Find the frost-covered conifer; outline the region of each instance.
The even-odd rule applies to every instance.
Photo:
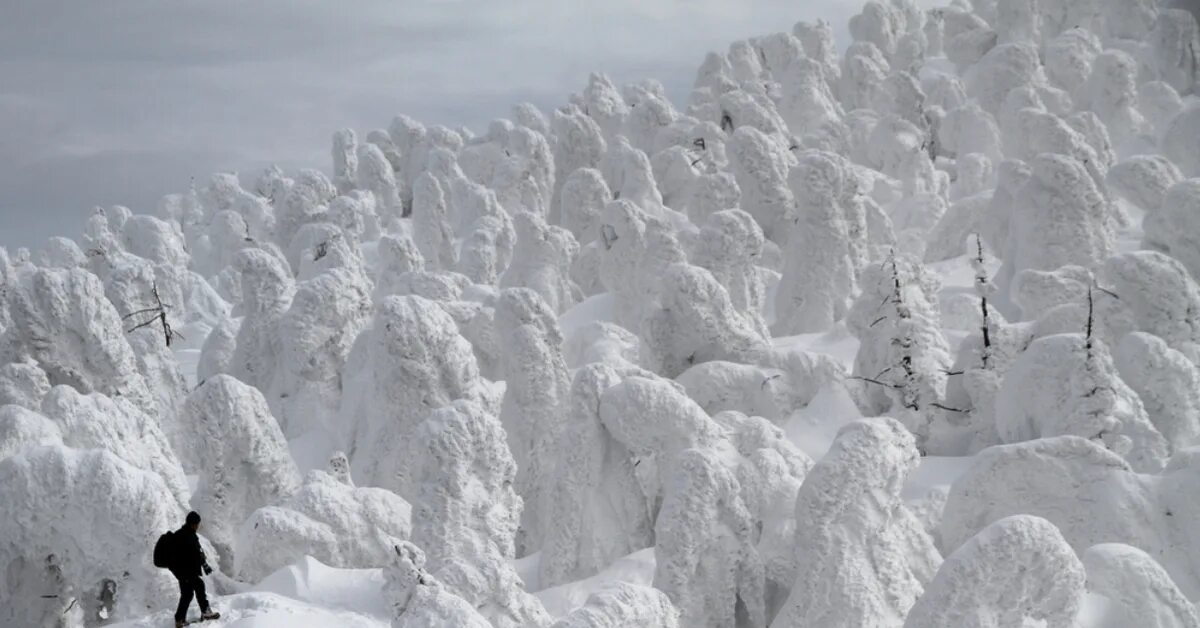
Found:
[[[425,570],[425,555],[418,547],[410,543],[400,543],[393,546],[394,555],[391,562],[384,570],[384,595],[392,610],[391,628],[433,628],[452,625],[464,628],[493,628],[493,624],[486,619],[468,602],[448,589],[434,576]]]
[[[628,374],[604,364],[590,364],[577,371],[571,386],[569,404],[565,409],[556,470],[551,477],[554,481],[546,493],[546,520],[555,522],[546,531],[539,567],[539,579],[543,586],[551,586],[591,575],[618,558],[653,543],[653,516],[636,474],[637,460],[602,420],[600,409],[602,394]]]
[[[276,199],[276,207],[275,242],[281,246],[287,246],[302,225],[312,222],[321,222],[325,220],[328,203],[336,197],[337,189],[324,174],[316,170],[303,170],[298,175],[294,183],[281,198]]]
[[[1167,441],[1172,451],[1191,447],[1200,439],[1200,369],[1183,354],[1172,348],[1162,339],[1149,333],[1135,332],[1125,335],[1115,350],[1114,360],[1122,380],[1135,392],[1145,408],[1149,420]]]
[[[333,136],[332,153],[334,181],[340,192],[344,193],[358,186],[358,170],[359,164],[357,135],[352,129],[346,128],[335,132]]]
[[[376,200],[376,208],[382,222],[386,225],[403,215],[402,200],[400,192],[400,184],[396,180],[392,165],[378,146],[369,143],[358,146],[357,153],[357,186],[373,193]]]
[[[534,290],[553,312],[560,312],[568,309],[580,300],[581,295],[578,287],[571,279],[568,270],[579,249],[578,244],[568,231],[560,227],[548,225],[541,216],[528,212],[520,212],[514,217],[513,222],[516,238],[512,261],[500,281],[500,288],[519,287]]]
[[[1079,161],[1063,155],[1042,154],[1035,158],[1031,165],[1031,177],[1014,199],[1014,213],[1011,218],[1011,227],[1004,250],[1004,265],[997,276],[1001,290],[1007,290],[1013,276],[1024,269],[1053,270],[1070,263],[1093,269],[1110,254],[1114,246],[1109,204]]]
[[[892,413],[912,431],[921,448],[929,436],[929,424],[942,408],[950,359],[948,346],[940,328],[940,315],[937,303],[937,282],[924,267],[908,260],[897,258],[894,254],[888,261],[868,268],[861,281],[862,293],[854,303],[847,317],[848,326],[859,338],[861,343],[855,358],[853,373],[866,387],[864,413],[875,415]]]
[[[1069,434],[1096,440],[1127,458],[1135,469],[1151,472],[1159,470],[1168,454],[1167,442],[1150,421],[1138,396],[1120,378],[1107,347],[1098,339],[1082,334],[1058,334],[1037,339],[1020,355],[1007,372],[996,399],[996,424],[998,433],[1005,443]]]
[[[1161,79],[1171,85],[1181,94],[1187,94],[1195,90],[1200,72],[1200,34],[1195,17],[1186,10],[1170,8],[1159,12],[1155,27],[1150,35],[1153,64]]]
[[[341,377],[352,343],[369,320],[371,303],[369,286],[363,276],[354,269],[333,268],[299,284],[288,309],[278,321],[278,372],[269,399],[285,434],[294,438],[314,429],[322,429],[327,433],[337,433],[334,424],[342,391]]]
[[[661,281],[657,307],[650,310],[643,325],[641,334],[651,358],[665,376],[675,377],[692,365],[714,360],[748,361],[766,347],[766,340],[752,322],[737,311],[724,287],[705,269],[685,263],[676,263],[666,268]]]
[[[819,153],[802,155],[799,166],[791,171],[789,183],[797,202],[797,214],[789,236],[783,272],[776,299],[775,334],[786,335],[824,331],[844,317],[855,294],[855,269],[851,256],[848,226],[838,202],[842,194],[843,174],[837,162]]]
[[[1171,579],[1170,575],[1149,555],[1140,549],[1120,543],[1102,543],[1088,548],[1081,557],[1087,573],[1087,588],[1089,593],[1105,597],[1117,607],[1106,614],[1110,621],[1130,623],[1155,628],[1195,628],[1200,626],[1200,615]]]
[[[767,238],[777,242],[786,242],[787,221],[790,216],[793,197],[787,183],[788,169],[788,159],[782,149],[766,135],[755,128],[743,127],[734,132],[730,144],[730,156],[732,168],[741,192],[741,208],[757,220]]]
[[[176,503],[183,507],[187,505],[190,493],[182,466],[158,418],[148,415],[128,401],[120,397],[110,398],[99,393],[81,394],[70,386],[60,385],[49,390],[41,404],[41,412],[59,428],[64,446],[80,449],[106,449],[134,467],[158,474],[175,497]],[[181,448],[187,444],[177,437],[175,446]]]
[[[1150,215],[1154,214],[1161,206],[1168,190],[1184,178],[1178,169],[1171,161],[1160,155],[1137,155],[1122,161],[1110,168],[1106,176],[1106,182],[1110,190],[1132,203]]]
[[[919,456],[912,436],[901,424],[888,418],[852,422],[841,429],[829,452],[809,472],[799,490],[796,503],[794,582],[789,595],[771,625],[776,628],[810,625],[830,626],[899,625],[942,561],[927,533],[899,498],[905,477],[916,467]],[[842,585],[854,581],[855,586]]]
[[[6,341],[0,352],[0,360],[7,362],[30,358],[44,371],[51,385],[68,385],[84,393],[96,392],[128,398],[143,411],[155,416],[170,409],[160,408],[156,395],[137,366],[137,359],[125,333],[125,324],[105,294],[100,279],[83,269],[31,269],[17,272],[5,285],[11,325],[6,334]]]
[[[256,510],[240,525],[237,538],[238,553],[234,571],[241,578],[254,582],[306,556],[312,556],[327,565],[346,568],[388,567],[391,563],[392,548],[397,542],[408,538],[410,531],[410,505],[386,489],[355,486],[349,472],[349,463],[344,454],[336,452],[330,461],[328,469],[311,471],[296,492],[282,501]]]
[[[191,499],[191,509],[205,513],[205,532],[217,549],[222,570],[231,572],[236,560],[236,528],[257,509],[279,501],[295,492],[299,485],[300,477],[285,440],[261,392],[227,375],[219,375],[208,380],[188,397],[181,416],[182,440],[192,447],[198,464],[199,483]]]
[[[549,625],[550,619],[539,601],[525,591],[508,561],[514,557],[516,535],[522,503],[513,486],[516,467],[506,445],[504,431],[499,421],[479,404],[462,400],[433,411],[412,435],[421,446],[414,449],[413,542],[427,551],[427,569],[453,592],[463,597],[495,626],[513,628]]]
[[[977,534],[947,557],[921,597],[908,615],[904,626],[916,628],[984,628],[996,626],[1020,626],[1035,622],[1048,626],[1073,626],[1082,603],[1085,575],[1083,566],[1055,526],[1044,519],[1024,514],[998,520]]]
[[[347,441],[353,445],[349,452],[356,476],[363,484],[385,487],[409,499],[414,494],[412,459],[405,453],[417,427],[431,411],[459,399],[479,401],[491,407],[492,395],[480,378],[470,343],[460,335],[453,319],[435,302],[416,296],[391,296],[377,304],[370,326],[359,335],[347,359],[347,367],[342,375],[343,391],[340,418]]]
[[[501,345],[501,366],[506,386],[500,417],[507,436],[509,449],[518,466],[516,489],[525,501],[522,529],[518,539],[518,551],[525,554],[540,546],[548,523],[543,521],[544,493],[562,450],[558,449],[563,426],[561,418],[567,407],[570,383],[569,374],[561,352],[562,339],[553,310],[533,291],[522,287],[502,290],[496,305],[496,326]]]
[[[693,255],[696,264],[708,270],[725,288],[735,309],[764,337],[769,337],[764,317],[764,309],[766,305],[766,287],[763,274],[758,265],[762,258],[765,236],[756,221],[746,212],[736,209],[727,209],[710,214],[701,229],[697,249]]]
[[[0,499],[6,506],[6,516],[0,518],[0,561],[7,567],[0,575],[0,586],[6,602],[0,610],[0,623],[13,626],[73,625],[98,626],[115,619],[133,619],[153,609],[167,607],[177,588],[168,575],[152,566],[148,543],[164,531],[174,528],[183,513],[170,490],[157,474],[135,467],[103,449],[78,450],[59,445],[32,446],[0,461]]]
[[[1188,179],[1170,187],[1159,210],[1149,215],[1144,223],[1145,233],[1144,245],[1168,254],[1182,264],[1190,273],[1193,279],[1200,282],[1200,241],[1196,236],[1197,221],[1200,216],[1200,179]]]
[[[612,626],[637,626],[645,628],[677,628],[679,624],[679,611],[664,593],[655,588],[621,582],[591,595],[583,605],[553,624],[551,628],[606,628]]]
[[[14,361],[6,364],[0,368],[0,405],[15,405],[29,410],[38,411],[41,407],[42,400],[50,390],[50,386],[46,373],[39,368],[36,363],[29,361]]]
[[[681,621],[690,626],[732,627],[737,625],[739,613],[749,625],[764,626],[766,622],[764,568],[754,544],[754,520],[740,496],[740,485],[732,470],[725,467],[718,453],[710,450],[688,449],[679,454],[663,488],[665,494],[655,527],[657,542],[655,548],[656,563],[655,586],[666,593],[681,610]]]
[[[1108,258],[1101,269],[1100,280],[1105,288],[1117,297],[1106,295],[1099,297],[1102,312],[1101,331],[1107,341],[1115,345],[1129,332],[1144,331],[1160,337],[1173,347],[1187,352],[1189,345],[1200,345],[1200,285],[1177,260],[1160,252],[1143,250],[1121,253]],[[1081,309],[1084,299],[1080,298],[1075,301]]]
[[[451,270],[457,265],[457,255],[454,247],[453,232],[448,222],[446,192],[434,176],[427,172],[416,179],[412,191],[412,237],[431,270]]]
[[[241,311],[244,318],[237,335],[237,344],[229,366],[229,373],[238,379],[261,390],[272,390],[279,369],[278,362],[281,348],[278,333],[279,322],[288,310],[294,294],[295,285],[284,261],[260,249],[244,249],[236,259],[236,267],[240,274],[242,292]]]

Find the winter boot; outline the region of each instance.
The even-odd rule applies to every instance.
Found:
[[[220,613],[213,611],[211,609],[203,612],[201,616],[201,620],[211,620],[220,618]]]

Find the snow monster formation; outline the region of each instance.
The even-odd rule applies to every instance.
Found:
[[[0,248],[0,626],[167,626],[177,587],[150,559],[154,540],[196,509],[211,564],[209,591],[226,624],[503,628],[1030,628],[1200,627],[1200,454],[1200,31],[1194,15],[1165,0],[867,0],[846,22],[804,21],[705,54],[692,80],[617,82],[597,72],[558,102],[520,103],[479,129],[446,128],[399,115],[375,128],[336,130],[324,165],[256,174],[216,173],[148,208],[96,207],[77,230],[29,248]]]

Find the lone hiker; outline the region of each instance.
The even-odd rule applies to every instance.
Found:
[[[197,512],[188,512],[185,523],[173,536],[173,556],[169,569],[179,582],[180,590],[180,599],[175,616],[176,628],[186,625],[187,611],[195,595],[201,612],[201,621],[219,618],[220,614],[210,610],[204,583],[201,577],[201,570],[209,575],[212,571],[201,548],[197,534],[201,519]]]

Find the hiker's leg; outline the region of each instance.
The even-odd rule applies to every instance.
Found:
[[[180,599],[175,616],[176,621],[186,621],[187,612],[192,600],[194,594],[193,583],[193,578],[178,578],[180,589]]]
[[[206,587],[202,578],[196,575],[193,579],[193,584],[197,601],[202,614],[207,613],[210,609],[206,594]]]

